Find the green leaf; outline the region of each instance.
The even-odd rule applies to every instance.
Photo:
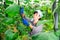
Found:
[[[4,21],[5,24],[10,25],[10,24],[14,24],[15,20],[12,18],[6,18]]]
[[[14,3],[10,1],[7,1],[6,3],[7,5],[12,4]]]
[[[56,35],[59,36],[60,36],[60,30],[57,30]]]
[[[19,12],[19,6],[15,4],[13,4],[11,5],[5,9],[5,13],[8,14],[9,17],[12,17],[16,16]]]
[[[52,32],[42,32],[38,34],[32,36],[33,40],[58,40],[58,37]]]
[[[12,4],[13,4],[13,1],[7,0],[5,0],[5,1],[7,5]]]
[[[6,40],[14,40],[18,37],[18,33],[14,33],[11,29],[8,29],[5,33]]]

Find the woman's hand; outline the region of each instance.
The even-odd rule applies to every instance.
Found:
[[[32,29],[33,29],[33,27],[30,23],[29,27]]]

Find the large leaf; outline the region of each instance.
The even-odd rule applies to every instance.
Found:
[[[52,32],[44,32],[34,35],[33,34],[33,38],[32,36],[33,40],[58,40],[58,37]]]
[[[15,33],[10,29],[5,32],[5,36],[6,40],[14,40],[18,37],[18,33],[17,32]]]
[[[4,20],[5,24],[10,25],[10,24],[14,24],[15,20],[12,18],[7,18]]]
[[[15,4],[14,4],[10,5],[10,6],[6,8],[5,13],[8,14],[9,17],[13,17],[17,15],[19,12],[19,6]]]

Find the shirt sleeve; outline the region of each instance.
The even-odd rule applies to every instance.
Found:
[[[29,19],[30,18],[24,17],[22,20],[24,25],[28,26],[34,22]]]
[[[22,21],[24,25],[29,26],[29,24],[28,20],[27,20],[24,18],[22,18]]]

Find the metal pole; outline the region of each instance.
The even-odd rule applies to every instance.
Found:
[[[58,28],[58,14],[55,10],[54,17],[54,31],[56,32]],[[52,6],[52,10],[53,12],[56,7],[56,2],[57,4],[56,0],[55,0]]]
[[[56,32],[58,29],[58,14],[55,10],[54,17],[54,31]],[[55,0],[55,1],[52,8],[54,9],[52,10],[53,12],[56,7],[57,6],[58,6],[57,2],[60,0]],[[60,36],[59,35],[59,40],[60,40]]]
[[[56,32],[58,29],[58,13],[56,11],[54,14],[54,31]]]

